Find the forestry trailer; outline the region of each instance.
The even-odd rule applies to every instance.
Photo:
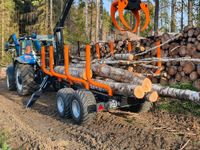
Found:
[[[33,94],[27,104],[27,107],[31,107],[48,87],[56,80],[60,83],[57,87],[59,90],[57,93],[57,109],[60,117],[71,117],[75,123],[80,124],[90,120],[94,117],[97,111],[107,110],[112,108],[133,107],[137,106],[143,109],[149,101],[152,102],[157,100],[158,96],[157,92],[152,91],[152,84],[149,79],[139,75],[131,73],[122,69],[116,68],[102,64],[101,61],[100,50],[97,42],[96,46],[96,50],[99,60],[98,62],[92,64],[91,58],[92,58],[90,45],[85,45],[85,58],[78,58],[83,63],[71,63],[70,59],[77,56],[71,56],[69,52],[69,46],[64,45],[63,29],[66,18],[73,2],[73,0],[66,0],[63,11],[54,30],[55,45],[47,46],[42,46],[41,51],[41,70],[46,76],[44,77],[39,89]],[[141,27],[141,31],[145,30],[150,22],[148,6],[139,0],[114,0],[111,7],[111,14],[113,23],[116,28],[122,31],[128,30],[133,32],[137,32],[140,21],[139,11],[143,10],[146,17],[146,21],[143,27]],[[135,16],[136,20],[134,29],[131,29],[124,19],[123,12],[125,10],[131,10]],[[115,18],[115,14],[118,10],[120,20],[126,29],[119,26]],[[123,58],[130,58],[130,54],[124,55],[117,55],[114,57]],[[111,54],[114,54],[113,44],[111,42],[110,45]],[[101,78],[93,78],[93,73],[97,73]],[[112,81],[115,79],[118,81],[126,81],[126,83],[116,82]],[[47,51],[49,55],[47,57]],[[112,78],[113,80],[107,79]]]

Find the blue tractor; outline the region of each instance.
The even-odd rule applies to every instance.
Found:
[[[12,34],[9,39],[7,43],[6,42],[5,50],[11,52],[12,54],[12,62],[7,68],[7,87],[9,91],[17,90],[18,94],[21,96],[23,96],[31,94],[38,88],[41,82],[43,77],[43,73],[40,69],[40,55],[41,45],[47,45],[49,41],[53,41],[52,37],[46,36],[38,36],[34,33],[30,36],[25,36],[18,38],[17,38],[16,34]]]

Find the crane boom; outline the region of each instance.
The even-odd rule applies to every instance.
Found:
[[[54,35],[56,43],[55,61],[55,65],[62,65],[64,62],[64,43],[63,30],[65,21],[69,13],[71,7],[74,0],[66,0],[61,14],[57,23],[54,29]]]

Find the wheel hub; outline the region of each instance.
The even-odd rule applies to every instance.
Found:
[[[7,86],[9,89],[10,85],[9,80],[9,76],[7,74],[7,81],[6,79],[7,83]]]
[[[72,109],[73,115],[77,118],[81,117],[80,116],[80,106],[77,100],[73,100],[72,103]]]
[[[59,112],[63,113],[64,111],[64,103],[62,98],[60,97],[58,97],[57,101],[57,105]]]
[[[23,87],[22,84],[22,80],[21,73],[19,69],[17,69],[16,78],[17,86],[20,91],[21,91]]]

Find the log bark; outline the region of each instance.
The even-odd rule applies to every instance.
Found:
[[[87,78],[86,77],[86,73],[85,68],[80,68],[70,67],[69,70],[70,75],[71,75],[75,77],[81,78],[86,80]],[[63,66],[59,66],[55,67],[55,72],[59,73],[60,74],[65,74],[65,70]],[[91,78],[93,75],[91,70],[91,72]]]
[[[145,88],[145,92],[147,92],[151,91],[152,87],[152,84],[150,80],[144,76],[140,74],[136,73],[129,72],[128,70],[120,69],[121,68],[116,68],[103,64],[94,64],[92,67],[92,71],[98,76],[99,76],[112,79],[116,81],[118,81],[128,83],[132,83],[137,85],[141,85]]]
[[[120,94],[126,96],[132,96],[137,98],[140,99],[144,98],[145,94],[145,93],[141,86],[131,84],[127,83],[112,82],[107,80],[103,81],[105,80],[99,80],[93,79],[97,82],[99,82],[110,86],[114,93],[115,94]],[[95,87],[91,86],[92,89],[101,90],[97,87]]]
[[[134,55],[132,54],[115,54],[114,57],[114,59],[119,60],[133,60],[134,59]]]
[[[176,89],[174,88],[166,87],[159,85],[153,84],[153,90],[157,91],[159,95],[167,97],[170,97],[175,98],[181,100],[189,100],[196,103],[200,105],[200,93],[198,92],[193,91],[189,90]]]

